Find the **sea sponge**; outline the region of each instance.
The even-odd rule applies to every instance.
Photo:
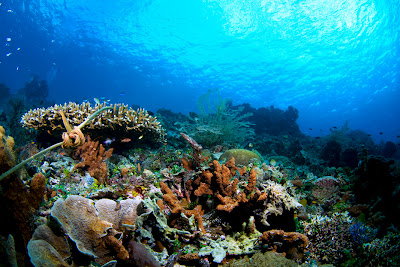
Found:
[[[1,125],[0,128],[0,172],[3,173],[7,171],[15,165],[16,160],[14,152],[14,148],[15,144],[13,137],[9,136],[6,136],[5,131],[5,130]]]
[[[114,235],[122,236],[112,228],[112,223],[100,219],[98,212],[95,207],[92,200],[76,195],[70,195],[65,200],[59,199],[55,202],[51,210],[51,215],[57,219],[67,234],[76,244],[78,249],[83,253],[95,257],[98,264],[104,264],[114,259],[113,255],[119,257],[117,258],[125,259],[129,257],[128,251],[125,250],[121,243]]]
[[[43,240],[31,240],[28,244],[27,248],[29,256],[33,265],[36,267],[51,267],[55,266],[60,267],[69,267],[70,265],[65,262],[55,248],[47,242]]]
[[[226,151],[221,155],[220,160],[230,160],[232,157],[235,158],[235,163],[239,165],[247,165],[252,161],[250,160],[262,161],[262,159],[260,155],[254,151],[252,151],[244,149],[231,149]]]
[[[100,218],[113,224],[114,229],[121,231],[125,230],[124,229],[124,225],[133,227],[138,216],[137,211],[137,206],[141,203],[142,199],[138,197],[134,199],[128,199],[118,202],[108,199],[101,199],[95,202],[95,208],[98,210]]]

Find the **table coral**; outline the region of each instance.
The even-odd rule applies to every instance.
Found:
[[[125,138],[137,138],[142,135],[145,138],[154,139],[161,142],[165,142],[165,131],[156,117],[151,116],[145,109],[141,109],[134,110],[126,105],[122,104],[113,104],[111,109],[103,112],[86,126],[86,133],[93,137],[101,135],[118,136]],[[56,105],[46,108],[39,108],[31,110],[24,114],[21,119],[21,123],[23,127],[36,129],[43,133],[49,131],[54,135],[60,135],[64,130],[60,110],[64,113],[67,120],[71,125],[76,125],[80,124],[91,114],[105,106],[105,104],[95,105],[94,107],[87,103],[78,104],[73,102],[70,102],[63,105]]]

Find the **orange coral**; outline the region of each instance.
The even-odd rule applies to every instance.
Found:
[[[160,187],[164,195],[163,196],[164,201],[165,201],[170,208],[171,210],[171,214],[180,214],[181,212],[186,216],[190,218],[193,214],[198,224],[198,228],[204,233],[206,233],[206,232],[203,225],[202,216],[204,212],[201,205],[197,205],[193,210],[186,210],[184,209],[182,204],[178,199],[171,189],[163,182],[160,182]]]
[[[112,156],[113,149],[112,148],[106,151],[102,144],[97,141],[95,142],[90,140],[90,137],[88,136],[88,141],[81,146],[75,151],[75,155],[79,155],[83,160],[83,161],[75,165],[74,169],[81,168],[87,168],[88,173],[94,178],[95,178],[99,181],[99,185],[105,183],[108,175],[107,166],[106,162],[103,161]]]
[[[220,203],[217,207],[218,210],[223,210],[230,212],[241,203],[248,202],[251,198],[257,201],[261,194],[260,190],[256,190],[256,173],[254,169],[250,170],[247,186],[245,186],[244,191],[238,192],[238,185],[239,181],[237,178],[231,179],[237,174],[245,174],[245,170],[241,168],[237,168],[235,165],[235,159],[233,158],[225,164],[221,165],[218,161],[214,160],[210,167],[214,171],[207,170],[203,170],[200,176],[193,180],[189,180],[186,184],[186,188],[192,192],[195,186],[198,186],[194,191],[194,195],[198,197],[205,195],[215,195]]]

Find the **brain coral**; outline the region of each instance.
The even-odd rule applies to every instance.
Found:
[[[147,138],[163,142],[165,139],[165,131],[156,117],[151,116],[147,111],[142,108],[135,110],[123,104],[112,104],[110,109],[105,110],[85,126],[85,132],[93,137],[99,134],[100,130],[102,135],[129,137],[137,137],[142,135]],[[47,108],[39,108],[31,110],[24,114],[21,119],[21,123],[23,127],[36,129],[44,133],[49,132],[53,135],[60,135],[65,131],[60,110],[64,113],[67,120],[71,125],[76,126],[82,123],[88,117],[96,111],[104,107],[106,104],[96,104],[94,107],[87,103],[78,104],[73,102],[70,102],[63,105],[57,105]]]
[[[235,163],[241,165],[248,165],[252,159],[257,159],[255,160],[261,161],[262,159],[260,155],[252,151],[244,149],[231,149],[226,151],[221,155],[220,160],[230,160],[233,156],[235,159]]]

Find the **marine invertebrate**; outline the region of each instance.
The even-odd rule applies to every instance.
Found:
[[[104,264],[112,260],[116,257],[120,259],[125,260],[129,257],[128,252],[122,245],[116,236],[121,237],[120,233],[116,232],[112,227],[112,223],[100,219],[98,212],[95,208],[93,202],[89,199],[75,195],[70,195],[65,200],[59,199],[55,202],[51,210],[51,215],[58,220],[58,221],[71,240],[75,242],[80,252],[94,257],[99,264]]]
[[[304,257],[304,253],[307,247],[309,242],[307,237],[303,234],[295,232],[285,232],[282,230],[271,230],[263,232],[260,238],[263,244],[268,244],[268,249],[273,251],[280,252],[285,252],[287,258],[295,260],[300,260]]]
[[[122,139],[129,138],[136,140],[141,136],[146,139],[165,142],[165,131],[156,117],[151,116],[147,111],[142,108],[135,110],[123,104],[111,104],[107,110],[99,115],[95,120],[88,122],[86,129],[87,134],[93,137],[99,136],[100,130],[102,136],[118,136]],[[63,130],[61,112],[65,114],[65,119],[72,125],[77,125],[86,120],[89,115],[105,107],[105,104],[96,104],[94,107],[87,103],[78,104],[73,102],[70,102],[63,105],[57,105],[47,108],[39,108],[31,110],[24,114],[21,119],[21,123],[23,127],[37,129],[44,135],[48,130],[54,135],[60,134]]]
[[[245,149],[231,149],[226,151],[221,155],[220,160],[230,160],[232,157],[235,158],[235,163],[241,165],[246,165],[246,166],[253,160],[255,160],[259,162],[262,160],[261,156],[255,152]]]
[[[74,166],[74,169],[82,168],[88,171],[90,176],[98,180],[100,185],[107,182],[108,171],[107,168],[107,163],[104,161],[110,157],[111,157],[113,151],[113,147],[106,151],[102,144],[97,141],[95,142],[90,140],[90,137],[88,137],[88,140],[75,151],[75,154],[83,159],[83,161],[78,163]]]
[[[15,165],[16,157],[15,159],[14,149],[15,143],[13,137],[5,135],[5,130],[3,126],[0,126],[0,172],[4,172],[9,169]]]
[[[215,110],[206,110],[207,107],[199,105],[202,113],[194,118],[189,117],[192,121],[181,123],[181,131],[185,132],[192,136],[201,144],[208,147],[224,143],[229,144],[238,144],[250,139],[254,136],[254,131],[250,126],[252,125],[247,119],[253,115],[250,113],[243,113],[243,107],[232,108],[226,99],[217,99],[215,106]],[[211,95],[205,95],[199,98],[206,102]],[[200,103],[204,105],[208,103]]]
[[[330,216],[312,215],[310,222],[303,222],[304,228],[304,234],[308,237],[310,244],[308,249],[310,252],[310,258],[315,259],[323,263],[330,263],[338,265],[347,259],[349,255],[355,255],[354,247],[355,243],[350,232],[350,228],[353,222],[348,213],[336,213]]]
[[[112,223],[114,229],[121,231],[123,231],[125,227],[129,227],[133,228],[136,220],[138,216],[137,211],[137,206],[141,203],[142,199],[138,197],[137,198],[123,200],[116,202],[112,200],[108,199],[101,199],[95,202],[95,207],[99,213],[99,217],[103,220]]]
[[[326,201],[330,199],[336,195],[340,188],[341,181],[338,179],[334,177],[330,176],[324,176],[320,178],[319,178],[314,181],[313,182],[314,186],[312,189],[312,194],[317,200],[322,201]]]
[[[171,210],[171,214],[178,215],[182,212],[185,216],[189,217],[194,216],[197,222],[199,230],[204,233],[206,233],[206,232],[203,225],[203,221],[201,216],[204,212],[201,205],[197,205],[193,210],[188,210],[184,209],[181,203],[177,198],[170,188],[164,183],[160,181],[160,187],[163,193],[164,193],[163,198],[166,203],[167,203]]]

